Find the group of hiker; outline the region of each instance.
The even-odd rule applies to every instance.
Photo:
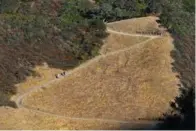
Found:
[[[58,78],[62,77],[66,75],[66,72],[65,71],[59,74],[56,74],[55,77]]]

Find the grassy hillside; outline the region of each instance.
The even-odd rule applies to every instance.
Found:
[[[134,119],[143,118],[148,119],[161,116],[169,108],[169,101],[175,97],[177,91],[175,77],[170,69],[170,61],[168,58],[169,52],[166,53],[167,48],[163,50],[164,45],[167,40],[159,39],[152,42],[149,42],[136,48],[133,48],[125,52],[99,59],[97,62],[91,64],[85,68],[78,71],[61,82],[56,85],[52,85],[52,88],[39,93],[32,94],[24,104],[28,106],[45,110],[51,112],[68,116],[83,117],[119,119]],[[149,53],[152,51],[153,49],[153,53]]]
[[[68,76],[61,82],[53,85],[42,92],[37,92],[26,98],[24,104],[30,107],[55,113],[67,116],[76,117],[83,117],[98,118],[127,120],[138,119],[150,119],[160,117],[169,107],[169,103],[177,94],[177,86],[178,82],[174,74],[171,69],[171,64],[172,60],[170,56],[170,52],[173,48],[171,37],[166,36],[164,37],[154,39],[142,44],[135,44],[135,46],[129,46],[128,43],[126,49],[119,52],[117,51],[121,49],[113,50],[117,53],[112,54],[98,57],[83,66],[76,68],[74,73]],[[121,42],[127,42],[127,38],[123,36],[121,38]],[[111,44],[117,44],[110,40]],[[105,41],[109,41],[109,36]]]
[[[149,17],[134,18],[130,20],[130,19],[118,21],[116,22],[112,22],[108,24],[108,27],[117,31],[126,31],[128,33],[132,33],[143,32],[150,33],[155,32],[153,33],[158,33],[164,30],[165,29],[158,27],[161,25],[157,23],[158,17],[148,16]],[[135,26],[132,26],[133,25]]]
[[[105,55],[122,50],[118,53],[116,53],[106,56],[99,56],[73,70],[75,72],[58,83],[50,85],[50,88],[47,88],[40,92],[33,93],[28,97],[24,99],[24,104],[30,108],[42,110],[56,114],[74,117],[81,117],[113,119],[119,120],[148,119],[159,117],[170,108],[168,103],[177,95],[177,84],[178,82],[175,76],[176,74],[172,72],[170,63],[174,61],[170,58],[170,52],[173,48],[171,37],[165,36],[162,38],[157,38],[151,41],[150,38],[125,36],[116,34],[110,34],[109,37],[104,40],[109,47],[117,47],[119,48],[112,48],[112,50],[104,53]],[[30,129],[120,129],[127,128],[132,129],[134,125],[131,123],[124,124],[95,121],[73,120],[58,118],[46,114],[38,113],[24,109],[16,109],[18,110],[6,109],[7,114],[1,115],[0,121],[3,129],[13,129],[17,128]],[[7,118],[7,115],[15,113],[15,115]],[[150,40],[146,43],[139,43],[146,40]],[[19,123],[15,120],[20,120],[23,121]],[[0,111],[5,112],[5,109],[1,109]],[[103,50],[106,46],[102,46]],[[119,47],[118,44],[123,45]],[[117,38],[114,40],[111,38]]]
[[[106,56],[99,56],[91,60],[88,65],[88,62],[83,64],[74,70],[75,72],[58,83],[51,85],[51,88],[46,89],[41,92],[34,93],[25,99],[24,104],[30,107],[41,110],[50,111],[56,114],[71,116],[98,118],[130,120],[142,118],[149,119],[161,116],[169,107],[169,101],[173,99],[177,94],[177,88],[175,88],[178,82],[176,79],[175,74],[172,72],[170,63],[173,61],[170,56],[170,52],[173,48],[172,44],[172,40],[170,37],[166,36],[152,40],[142,37],[130,37],[114,34],[110,34],[108,38],[104,40],[109,47],[117,47],[108,52],[105,52],[106,55],[112,52],[122,51]],[[4,130],[5,129],[13,129],[17,128],[32,129],[113,129],[119,129],[124,124],[102,122],[70,120],[51,117],[50,115],[45,115],[24,109],[11,110],[9,109],[6,110],[2,108],[0,111],[8,112],[1,116],[0,122]],[[146,43],[139,43],[146,40],[150,40]],[[14,114],[14,116],[7,117],[8,114]],[[20,120],[23,121],[19,123],[15,120]],[[127,126],[132,126],[132,124],[127,124]],[[117,39],[113,41],[112,37]],[[103,50],[106,46],[102,46]],[[149,108],[149,102],[151,106]],[[135,27],[134,23],[132,26]],[[123,43],[118,43],[118,41]],[[119,46],[119,44],[124,46]]]
[[[194,25],[195,15],[195,0],[76,0],[0,0],[0,106],[6,106],[17,107],[13,101],[30,87],[34,87],[46,83],[54,78],[55,74],[74,67],[87,60],[92,59],[72,70],[72,74],[61,81],[53,84],[39,92],[33,93],[24,99],[24,103],[29,109],[20,108],[16,109],[5,107],[0,107],[0,129],[119,129],[124,126],[133,126],[133,123],[124,124],[117,122],[112,123],[96,121],[76,120],[71,120],[60,117],[52,116],[43,112],[35,112],[41,110],[55,114],[73,117],[83,117],[121,120],[146,119],[153,119],[164,115],[164,122],[160,129],[195,129],[195,73],[195,29]],[[160,33],[162,32],[166,34],[158,38],[133,36],[132,34],[141,34],[141,32],[150,33]],[[106,34],[104,21],[113,23],[107,24],[107,28],[131,34],[126,36],[109,31]],[[143,17],[149,15],[161,16],[159,20],[157,17]],[[160,28],[161,25],[168,29],[167,33],[164,28]],[[94,56],[101,54],[98,58]],[[180,88],[180,95],[177,95]],[[166,112],[172,108],[171,112]],[[133,17],[142,17],[133,19]]]
[[[118,34],[109,34],[109,37],[108,35],[107,39],[104,40],[104,44],[100,50],[100,53],[103,54],[107,54],[107,53],[122,49],[125,49],[130,47],[134,45],[136,45],[141,42],[148,39],[147,37],[136,37],[132,36],[134,37],[128,36],[121,36]]]
[[[35,76],[39,74],[33,71],[33,69],[36,65],[40,65],[44,62],[48,63],[50,67],[64,69],[71,66],[75,66],[78,62],[82,62],[95,56],[99,53],[99,50],[103,43],[102,43],[101,39],[107,36],[103,20],[112,21],[135,17],[144,16],[150,11],[146,11],[151,8],[152,2],[141,1],[137,0],[131,1],[122,1],[122,4],[115,0],[113,2],[108,0],[100,1],[78,0],[4,0],[0,0],[0,44],[1,48],[0,55],[0,61],[1,65],[0,72],[0,97],[3,95],[2,99],[0,99],[0,105],[8,105],[10,97],[18,92],[15,85],[25,80],[27,76]],[[15,103],[11,103],[13,107]],[[119,6],[119,8],[115,7]]]
[[[16,110],[9,108],[0,108],[1,117],[0,118],[0,129],[3,130],[7,129],[8,130],[18,129],[35,130],[44,130],[42,129],[49,130],[76,130],[83,129],[87,130],[97,129],[97,130],[102,129],[104,130],[109,129],[120,129],[122,128],[122,124],[118,123],[114,123],[102,122],[94,120],[90,121],[84,121],[72,120],[64,118],[59,118],[52,116],[50,116],[34,112],[24,109],[20,109]],[[135,125],[132,125],[127,124],[126,123],[127,127],[131,127]]]

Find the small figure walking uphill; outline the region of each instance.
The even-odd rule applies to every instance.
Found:
[[[63,72],[59,74],[55,74],[55,76],[57,79],[61,77],[61,76],[65,76],[66,74],[65,70],[64,72]]]

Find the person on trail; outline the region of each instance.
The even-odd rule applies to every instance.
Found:
[[[64,72],[63,73],[62,71],[61,76],[64,76]]]
[[[59,74],[57,74],[54,76],[58,79],[59,78]]]
[[[60,74],[63,76],[67,75],[66,74],[66,72],[65,71]]]

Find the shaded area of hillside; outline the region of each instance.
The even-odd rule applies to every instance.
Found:
[[[176,97],[174,101],[170,103],[173,110],[165,114],[164,123],[160,125],[160,129],[191,129],[191,130],[195,129],[195,20],[195,0],[179,0],[181,1],[176,0],[170,1],[169,0],[164,2],[163,7],[163,11],[160,17],[161,19],[161,23],[166,26],[174,39],[175,50],[171,51],[171,55],[175,61],[172,63],[173,67],[173,70],[179,74],[177,77],[179,78],[181,83],[180,85],[180,95]]]
[[[98,15],[96,16],[107,21],[108,22],[118,21],[120,20],[132,18],[144,16],[151,14],[155,15],[160,9],[161,8],[160,4],[160,0],[156,0],[156,3],[155,0],[94,0],[98,3],[99,7],[92,11]]]

